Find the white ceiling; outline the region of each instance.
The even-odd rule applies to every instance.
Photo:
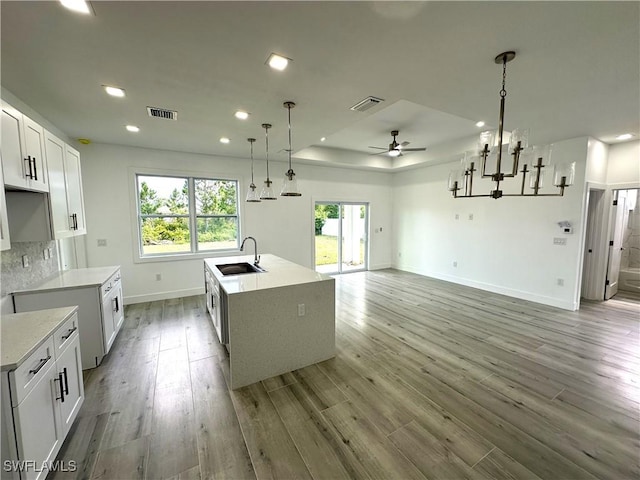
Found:
[[[306,162],[328,162],[363,168],[393,169],[435,160],[433,153],[456,139],[477,135],[476,120],[496,126],[502,68],[492,59],[503,50],[516,50],[517,58],[507,66],[506,128],[530,127],[532,143],[545,143],[589,134],[610,144],[618,133],[640,133],[640,2],[272,2],[92,1],[95,16],[84,16],[67,11],[57,2],[1,1],[2,85],[72,138],[89,138],[94,142],[109,143],[246,158],[249,150],[246,137],[257,137],[256,158],[264,156],[264,131],[259,125],[270,122],[270,154],[284,160],[287,143],[287,111],[281,104],[286,100],[297,102],[292,114],[294,156]],[[398,142],[409,141],[412,147],[427,147],[427,151],[408,154],[398,160],[371,155],[370,145],[387,146],[394,128],[400,131]],[[178,110],[177,123],[147,117],[147,105]],[[272,51],[293,59],[285,72],[272,71],[264,62]],[[365,112],[350,111],[351,106],[371,94],[386,101]],[[128,92],[125,99],[109,98],[101,88],[103,84],[120,86]],[[252,112],[248,121],[236,120],[232,114],[239,108]],[[126,123],[140,126],[138,135],[124,131]],[[227,146],[218,142],[222,135],[232,139]]]

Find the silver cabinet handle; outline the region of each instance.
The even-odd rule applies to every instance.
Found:
[[[51,358],[51,357],[49,354],[46,359],[41,359],[38,365],[33,369],[29,370],[29,373],[34,375],[38,373]]]
[[[62,340],[67,340],[77,329],[77,327],[75,325],[73,328],[68,330],[66,334],[61,337]]]

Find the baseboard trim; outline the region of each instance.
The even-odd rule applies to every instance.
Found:
[[[128,296],[124,298],[124,304],[127,305],[140,303],[184,297],[204,294],[204,285],[203,287],[180,290],[171,291],[140,295]]]
[[[579,306],[576,302],[546,296],[500,286],[492,284],[434,272],[426,272],[411,269],[404,266],[397,265],[393,268],[400,270],[425,276],[458,284],[482,290],[507,296],[567,310],[573,311],[578,310]]]

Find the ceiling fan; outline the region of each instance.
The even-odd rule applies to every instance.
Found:
[[[399,130],[393,130],[390,132],[393,138],[392,142],[390,143],[388,147],[383,147],[369,146],[369,148],[379,149],[380,150],[385,150],[374,155],[385,154],[394,157],[402,156],[404,154],[401,152],[421,151],[425,151],[427,147],[409,148],[404,148],[411,143],[407,141],[400,143],[397,142],[396,138],[399,134]]]

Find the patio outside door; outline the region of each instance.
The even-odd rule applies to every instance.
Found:
[[[327,202],[316,202],[315,209],[315,257],[316,271],[331,274],[367,270],[368,248],[368,204],[340,202],[333,203]]]

